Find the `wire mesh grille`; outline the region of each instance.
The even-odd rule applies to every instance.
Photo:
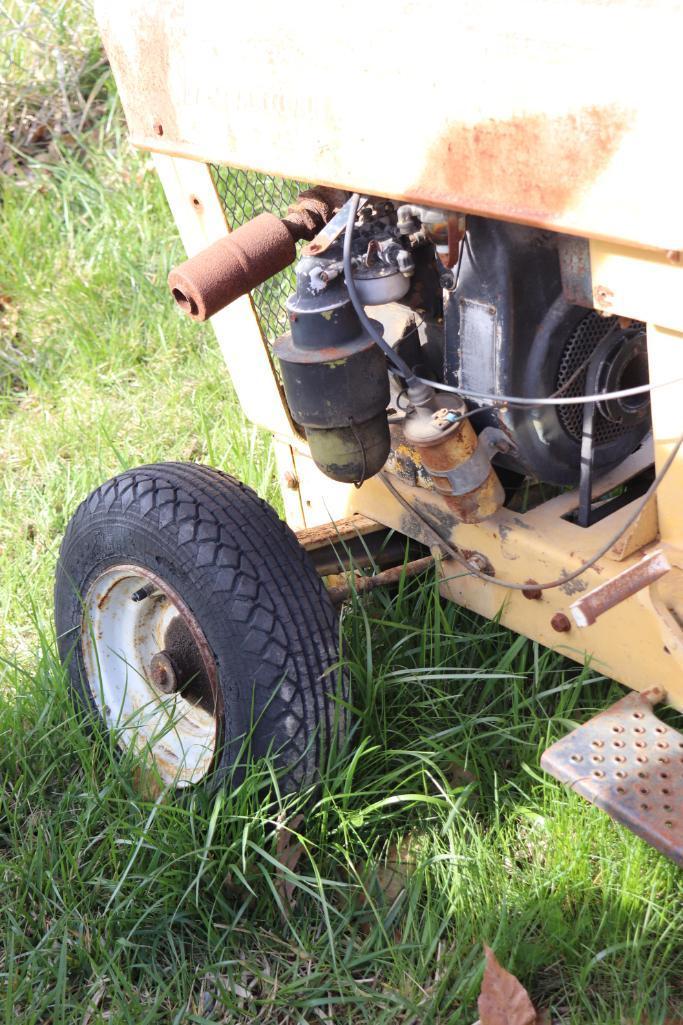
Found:
[[[309,187],[308,183],[300,182],[255,172],[210,164],[211,173],[230,228],[237,227],[261,213],[268,212],[283,216],[300,191]],[[287,330],[288,321],[284,302],[294,290],[295,284],[294,264],[276,275],[254,290],[252,294],[261,328],[266,338],[271,341]]]
[[[571,397],[585,394],[588,365],[568,387],[566,383],[581,365],[587,364],[597,345],[612,327],[617,317],[603,317],[595,312],[591,312],[580,321],[568,339],[562,354],[556,381],[556,389],[563,389],[562,394]],[[558,406],[558,416],[566,432],[576,441],[581,442],[583,426],[583,406],[579,405]],[[605,444],[621,436],[630,427],[609,421],[596,409],[595,422],[595,445]]]

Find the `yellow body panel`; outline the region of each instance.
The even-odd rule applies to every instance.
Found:
[[[244,8],[202,0],[96,0],[97,16],[136,145],[170,154],[265,171],[281,176],[532,224],[582,236],[615,240],[667,250],[683,248],[683,205],[680,200],[680,42],[683,37],[683,6],[664,0],[517,0],[513,4],[502,0],[347,0],[303,10],[277,0],[256,0]]]

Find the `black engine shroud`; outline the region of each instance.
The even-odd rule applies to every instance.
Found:
[[[470,391],[531,397],[551,395],[561,388],[564,396],[585,394],[589,361],[595,348],[610,330],[618,335],[620,329],[614,319],[569,303],[563,296],[557,234],[476,217],[468,217],[468,237],[464,245],[456,288],[451,292],[445,310],[444,382]],[[478,430],[489,424],[501,426],[511,435],[516,447],[515,457],[499,457],[503,464],[551,484],[570,485],[579,481],[582,405],[564,405],[482,411],[474,421]],[[594,431],[594,469],[601,472],[616,465],[637,448],[650,427],[648,402],[640,398],[637,416],[607,417],[602,406],[596,409]],[[619,388],[647,382],[644,338],[637,358],[628,361],[616,383]]]

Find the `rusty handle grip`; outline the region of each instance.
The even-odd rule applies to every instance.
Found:
[[[256,287],[291,264],[296,256],[295,240],[287,226],[277,217],[269,213],[263,213],[173,269],[168,276],[168,283],[175,301],[184,312],[194,320],[205,321],[227,305]]]

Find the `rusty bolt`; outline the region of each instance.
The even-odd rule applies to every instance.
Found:
[[[469,566],[478,571],[484,573],[490,572],[491,568],[489,562],[483,554],[474,552],[467,559]]]
[[[529,579],[524,583],[529,586],[524,588],[522,592],[524,597],[530,600],[540,600],[542,596],[542,590],[537,586],[537,580]]]
[[[164,133],[163,124],[158,120],[153,123],[153,132],[158,136],[162,136]]]
[[[613,304],[614,292],[605,286],[597,285],[594,291],[596,301],[604,306],[610,306]]]
[[[283,476],[283,480],[287,488],[291,490],[298,490],[299,486],[299,481],[297,477],[290,471],[286,471]]]
[[[149,673],[151,681],[156,688],[165,694],[171,694],[176,692],[178,688],[178,682],[175,668],[172,661],[167,652],[161,651],[153,655],[150,662]]]
[[[567,632],[571,630],[571,623],[567,615],[558,611],[552,617],[550,622],[553,629],[558,632]]]
[[[666,253],[666,257],[669,262],[677,264],[681,262],[681,254],[679,250],[668,250]]]

